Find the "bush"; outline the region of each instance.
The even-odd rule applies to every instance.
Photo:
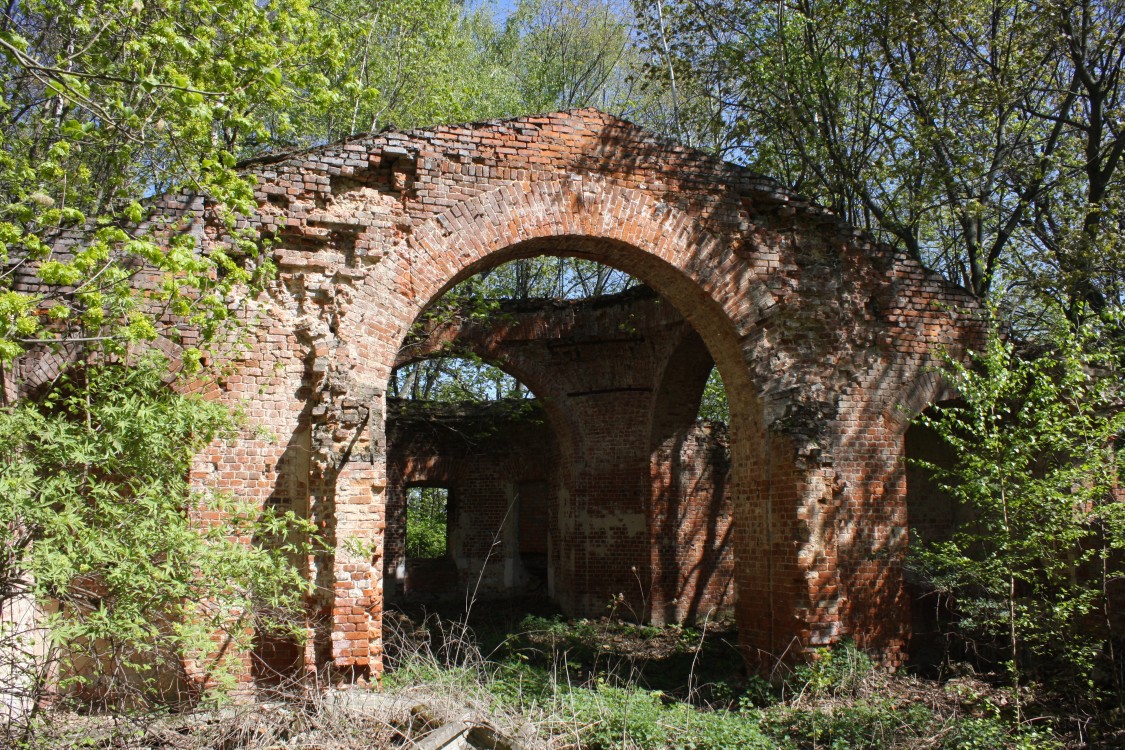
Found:
[[[53,679],[108,704],[132,706],[166,698],[168,673],[177,674],[185,655],[209,656],[207,680],[230,686],[241,664],[215,655],[212,635],[226,627],[231,640],[230,654],[248,645],[254,627],[297,633],[294,617],[310,585],[293,562],[306,554],[313,526],[289,513],[253,506],[211,493],[194,492],[188,482],[193,456],[214,439],[232,432],[237,424],[224,406],[178,393],[164,383],[165,362],[151,358],[130,368],[106,366],[71,369],[40,399],[0,411],[0,549],[0,612],[17,601],[35,601],[45,613],[41,620],[53,665],[42,663],[42,679],[0,685],[0,692],[43,690]],[[221,518],[223,523],[203,523],[206,518]],[[240,617],[240,627],[227,627]]]
[[[783,743],[791,743],[798,748],[847,748],[851,750],[880,750],[896,746],[905,739],[927,735],[935,723],[933,715],[924,705],[912,705],[900,710],[890,701],[858,701],[848,705],[829,708],[811,708],[778,706],[761,712],[762,728],[774,739]]]
[[[811,661],[796,666],[791,674],[785,681],[785,692],[791,695],[807,695],[811,697],[820,697],[854,695],[864,679],[874,671],[874,665],[870,657],[859,649],[850,641],[846,641],[831,649],[819,649],[814,653]]]
[[[940,747],[944,750],[995,750],[999,748],[1010,748],[1014,750],[1060,750],[1064,746],[1047,731],[1025,728],[1013,731],[997,717],[969,717],[956,720],[943,736]]]
[[[1123,573],[1121,549],[1125,547],[1125,518],[1114,492],[1120,484],[1120,436],[1125,427],[1118,353],[1105,346],[1108,331],[1086,326],[1056,332],[1050,351],[1029,358],[994,332],[970,365],[950,360],[948,378],[961,397],[957,403],[937,407],[918,419],[941,436],[956,458],[949,467],[920,461],[966,518],[948,540],[917,544],[910,549],[915,569],[953,603],[954,633],[971,643],[989,643],[1004,648],[1018,719],[1023,681],[1031,676],[1061,692],[1090,694],[1105,654],[1113,658],[1106,629],[1092,624],[1101,618],[1113,619],[1114,600],[1103,596],[1109,581]]]
[[[681,704],[676,706],[677,720],[673,726],[668,747],[674,750],[779,750],[779,744],[761,730],[756,715],[734,713],[725,711],[705,712]]]

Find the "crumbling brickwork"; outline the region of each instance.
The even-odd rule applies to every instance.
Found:
[[[293,502],[317,521],[335,551],[310,561],[309,574],[324,593],[310,614],[314,638],[305,654],[308,669],[329,663],[341,672],[379,672],[387,510],[386,385],[414,320],[454,283],[506,260],[545,253],[575,255],[613,265],[643,280],[684,317],[723,376],[731,404],[729,493],[738,621],[747,656],[793,654],[849,636],[893,665],[901,660],[910,629],[901,562],[909,540],[902,438],[910,418],[939,395],[941,380],[932,372],[940,346],[956,354],[980,336],[972,299],[904,253],[895,252],[762,176],[662,139],[593,109],[504,121],[377,134],[245,165],[258,178],[259,211],[249,221],[276,242],[277,281],[253,306],[250,345],[216,395],[244,405],[258,429],[199,458],[195,481],[265,502]],[[589,390],[555,417],[567,504],[558,522],[556,580],[574,612],[587,607],[583,592],[600,583],[626,592],[659,573],[660,561],[685,538],[671,531],[691,514],[664,513],[657,531],[648,529],[644,505],[656,485],[676,493],[693,477],[654,471],[645,454],[686,455],[696,439],[678,418],[645,432],[647,443],[606,426],[604,452],[597,457],[574,454],[565,426],[611,408],[623,424],[661,414],[650,402],[694,384],[691,374],[643,372],[646,392]],[[188,196],[160,200],[163,216],[180,219],[205,247],[228,241],[208,207]],[[11,375],[18,383],[39,380],[51,365],[39,362]],[[581,551],[596,546],[608,550],[597,566]],[[674,617],[678,603],[664,601],[655,609]]]

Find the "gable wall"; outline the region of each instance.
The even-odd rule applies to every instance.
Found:
[[[848,637],[897,663],[908,633],[901,564],[907,541],[901,438],[909,417],[935,398],[942,385],[930,372],[941,345],[956,354],[980,335],[971,299],[905,255],[895,253],[764,178],[660,139],[594,110],[380,135],[246,166],[259,177],[259,213],[250,223],[276,241],[279,275],[269,294],[249,305],[254,320],[248,350],[235,356],[237,371],[219,385],[221,397],[245,404],[259,431],[199,458],[195,480],[265,502],[279,493],[298,494],[334,546],[334,552],[309,562],[309,576],[322,587],[311,621],[310,667],[331,662],[341,672],[379,670],[386,489],[385,389],[400,346],[419,312],[459,279],[513,257],[547,252],[579,255],[617,266],[645,281],[673,304],[698,333],[724,377],[731,402],[731,494],[739,623],[748,656],[771,657]],[[183,231],[200,232],[205,245],[226,242],[225,231],[198,202],[172,197],[162,201],[164,216],[184,216]],[[588,507],[604,474],[592,467],[574,472],[566,489],[572,508]],[[558,576],[573,591],[595,574],[578,558],[561,560]],[[607,515],[601,526],[562,523],[564,535],[612,534],[627,518]],[[30,383],[47,377],[51,366],[37,362],[16,375]],[[371,555],[357,555],[347,539],[373,540]],[[561,462],[575,461],[563,446]]]

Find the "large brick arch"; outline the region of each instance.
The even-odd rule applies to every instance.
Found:
[[[612,185],[595,175],[582,180],[572,178],[501,188],[483,194],[430,219],[412,233],[406,262],[396,266],[395,288],[403,291],[417,315],[459,281],[512,259],[543,254],[575,255],[611,265],[640,279],[674,304],[704,339],[731,389],[731,432],[735,455],[731,493],[746,525],[762,525],[752,479],[766,463],[760,439],[751,438],[761,431],[762,413],[750,371],[760,363],[747,360],[738,341],[774,299],[749,267],[687,211],[658,201],[640,191]],[[634,611],[651,610],[647,547],[631,549],[638,541],[612,535],[607,538],[630,552],[613,570],[596,569],[588,559],[573,559],[562,588],[586,592],[562,604],[569,610],[584,614],[597,613],[612,592],[624,593]],[[579,519],[594,511],[586,502],[580,476],[566,489]],[[736,540],[736,554],[745,559],[771,557],[755,545],[761,537],[744,536]],[[564,545],[589,550],[582,528],[575,528]],[[757,586],[746,599],[763,602],[771,593]],[[642,485],[625,490],[645,499],[648,488]],[[634,510],[647,526],[646,507]],[[410,324],[400,327],[394,335],[405,337]]]
[[[256,432],[200,457],[194,479],[253,499],[307,507],[335,551],[311,562],[309,575],[320,587],[306,665],[380,670],[382,536],[386,477],[384,418],[386,385],[408,329],[426,307],[460,279],[511,258],[549,253],[588,257],[632,273],[669,300],[697,330],[726,383],[732,411],[731,453],[739,624],[746,652],[770,658],[850,637],[894,664],[901,660],[908,629],[901,574],[906,535],[903,435],[908,419],[941,391],[941,382],[930,374],[940,349],[961,353],[980,332],[973,299],[905,254],[888,248],[766,178],[647,133],[631,124],[591,109],[504,121],[377,134],[244,165],[257,179],[258,213],[247,222],[275,242],[279,280],[252,305],[251,347],[221,384],[221,397],[246,404],[251,418],[277,436],[269,441]],[[652,559],[626,532],[644,515],[632,509],[610,517],[594,506],[588,532],[607,548],[620,550],[624,571],[594,571],[566,545],[561,550],[574,592],[604,576],[607,586],[631,586],[630,561]],[[205,248],[231,241],[216,213],[192,197],[170,196],[156,202],[169,227],[189,227]],[[574,468],[570,503],[594,496],[582,483],[599,481],[597,470]],[[49,377],[50,366],[27,363],[4,375],[13,380]],[[352,543],[370,540],[372,557]]]
[[[818,466],[802,465],[792,435],[765,428],[759,385],[781,379],[776,362],[759,357],[754,348],[743,346],[776,299],[744,258],[756,249],[743,246],[741,255],[706,229],[694,215],[636,190],[610,184],[598,174],[562,179],[496,188],[454,206],[414,228],[403,252],[388,258],[376,270],[378,288],[394,290],[390,302],[384,297],[380,303],[399,312],[388,327],[386,319],[375,318],[369,331],[371,349],[384,345],[385,360],[363,363],[376,379],[375,390],[384,392],[397,348],[386,347],[385,342],[401,342],[417,316],[452,286],[467,277],[514,258],[546,254],[569,254],[597,260],[632,274],[672,301],[702,336],[727,384],[731,405],[732,480],[738,566],[739,614],[744,638],[764,655],[779,655],[796,642],[829,643],[841,634],[852,634],[876,647],[901,643],[905,633],[887,631],[885,617],[871,636],[841,626],[836,594],[838,574],[832,562],[838,518],[813,512],[811,520],[801,518],[801,508],[817,508],[834,490]],[[630,587],[630,564],[619,571],[590,570],[574,559],[570,587],[579,589],[596,577],[611,577],[621,590]],[[877,590],[895,588],[896,580],[871,580]],[[809,567],[823,569],[827,574],[805,575]],[[594,602],[580,602],[579,609],[593,609]],[[624,562],[643,560],[641,550]]]
[[[378,403],[408,329],[422,311],[456,282],[509,259],[548,253],[589,257],[635,275],[673,303],[701,336],[726,383],[732,409],[731,456],[739,623],[747,653],[769,659],[848,636],[897,663],[908,633],[900,567],[906,542],[900,413],[923,407],[937,344],[957,350],[968,334],[961,313],[972,301],[909,258],[879,245],[767,180],[669,143],[600,113],[586,111],[516,121],[376,137],[261,169],[265,201],[283,192],[289,204],[283,227],[264,205],[263,227],[300,243],[281,255],[305,275],[290,282],[298,297],[313,278],[347,302],[332,312],[324,393],[325,416],[312,428],[325,456],[340,456],[349,427],[348,404]],[[367,536],[381,521],[382,457],[372,448],[370,462],[349,460],[312,472],[313,505],[323,505],[338,545],[331,567],[331,649],[323,655],[339,666],[378,664],[379,562],[351,558],[344,543],[350,535]],[[601,583],[624,590],[631,585],[630,563],[650,558],[616,528],[634,521],[599,517],[599,544],[622,550],[620,571],[596,570],[578,556],[561,560],[573,592]],[[600,509],[581,507],[585,479],[579,471],[567,489],[578,515]],[[562,529],[563,557],[571,552],[581,527]],[[577,598],[570,606],[589,610],[595,603]],[[309,249],[326,259],[309,268]]]

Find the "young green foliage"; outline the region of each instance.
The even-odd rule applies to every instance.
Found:
[[[236,647],[247,647],[248,627],[287,628],[310,585],[293,561],[305,551],[315,529],[288,513],[252,508],[229,497],[191,491],[188,479],[194,456],[215,438],[229,435],[237,425],[224,406],[175,391],[161,380],[167,363],[153,358],[132,367],[91,368],[69,372],[42,399],[0,412],[0,431],[7,447],[0,461],[0,537],[0,610],[29,595],[51,611],[45,623],[61,677],[81,683],[88,693],[108,699],[122,699],[121,690],[138,689],[143,697],[154,697],[160,669],[178,671],[181,656],[199,655],[211,680],[230,678],[232,668],[216,655],[212,635],[222,630]]]
[[[1094,312],[1122,301],[1120,209],[1125,132],[1114,118],[1125,98],[1125,59],[1121,55],[1125,6],[1120,0],[1068,0],[1046,3],[1017,0],[961,0],[924,4],[884,0],[788,0],[771,4],[744,0],[638,0],[640,40],[648,55],[646,79],[678,90],[680,130],[713,132],[717,147],[825,205],[845,219],[914,254],[984,300],[991,292],[1032,287],[1051,296],[1073,315],[1083,306]],[[1023,300],[1029,319],[1041,312],[1037,301]]]
[[[227,0],[221,4],[162,0],[35,0],[13,6],[0,20],[0,290],[0,364],[6,364],[31,345],[46,340],[77,339],[119,350],[127,344],[177,332],[165,316],[199,328],[204,343],[229,320],[229,291],[237,285],[259,282],[270,272],[253,237],[236,232],[233,251],[249,261],[235,263],[228,251],[202,255],[189,235],[162,242],[136,226],[148,216],[141,198],[183,187],[209,197],[223,207],[232,230],[235,215],[253,210],[252,180],[235,171],[236,156],[248,142],[264,137],[263,113],[280,104],[300,82],[301,65],[315,50],[308,45],[317,18],[304,4]],[[144,292],[132,282],[141,265],[149,267],[161,282]],[[66,231],[80,240],[74,249],[60,252],[55,242]]]
[[[407,491],[406,553],[408,558],[421,559],[435,559],[443,557],[447,554],[448,506],[449,492],[447,488],[433,487],[411,487]]]
[[[994,638],[1006,644],[1008,667],[1016,688],[1027,671],[1060,684],[1090,689],[1098,662],[1111,637],[1104,583],[1121,572],[1122,507],[1113,500],[1119,480],[1117,439],[1125,425],[1121,404],[1119,360],[1100,345],[1099,331],[1088,325],[1077,332],[1067,329],[1056,332],[1054,349],[1031,357],[1018,352],[1014,344],[993,333],[971,364],[949,361],[949,377],[961,400],[920,417],[920,422],[935,430],[955,452],[952,466],[923,463],[968,518],[947,541],[916,545],[916,561],[934,582],[953,596],[962,633]]]

